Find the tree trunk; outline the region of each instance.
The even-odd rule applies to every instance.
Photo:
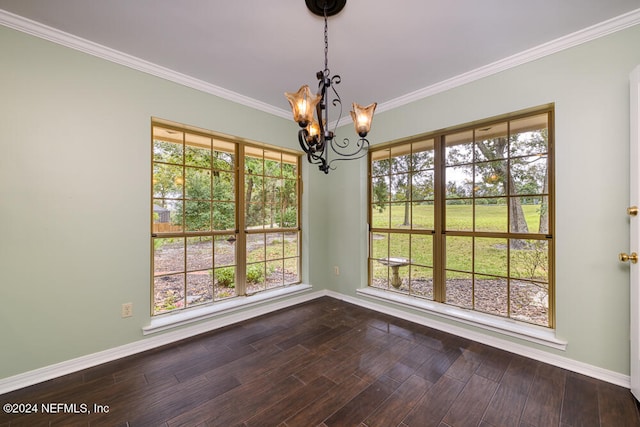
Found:
[[[250,210],[251,205],[250,203],[252,195],[253,184],[253,179],[251,175],[250,175],[248,180],[247,183],[247,187],[245,201],[245,209],[247,220],[248,223],[251,215],[251,208]],[[247,225],[246,223],[245,226]]]
[[[549,232],[548,202],[548,197],[543,195],[541,202],[540,209],[539,234],[548,234]],[[547,166],[545,173],[542,194],[548,194],[548,168]]]
[[[528,233],[528,228],[522,207],[520,198],[516,196],[509,198],[509,212],[510,232],[515,233]],[[508,147],[508,142],[507,138],[499,138],[494,151],[490,149],[482,142],[477,142],[476,145],[485,157],[490,160],[506,158],[506,151]],[[504,186],[508,182],[506,189],[510,195],[515,195],[515,182],[507,169],[508,169],[507,162],[491,163],[493,171]],[[525,240],[514,240],[511,246],[517,249],[525,248],[526,244]]]

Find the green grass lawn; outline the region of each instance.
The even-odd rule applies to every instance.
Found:
[[[447,236],[446,241],[446,269],[506,277],[541,280],[547,282],[547,268],[548,246],[546,241],[528,240],[522,249],[512,248],[508,259],[508,247],[510,243],[506,238],[475,238],[464,236]],[[433,266],[433,239],[431,235],[412,235],[401,233],[374,233],[372,245],[373,258],[399,257],[412,259],[412,264],[424,266]],[[476,231],[499,232],[507,232],[508,214],[507,205],[477,205],[476,210]],[[447,230],[466,231],[473,231],[473,211],[471,205],[448,205],[446,209],[446,218]],[[387,227],[389,223],[391,228],[401,230],[410,228],[402,225],[405,213],[404,204],[392,205],[390,216],[389,209],[374,212],[373,227]],[[433,205],[414,205],[412,210],[413,228],[433,229]],[[537,233],[540,216],[540,205],[523,205],[523,209],[530,232]],[[446,276],[451,278],[468,277],[468,274],[449,271]]]

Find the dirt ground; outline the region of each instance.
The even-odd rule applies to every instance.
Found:
[[[505,317],[507,316],[507,298],[510,298],[510,318],[544,326],[548,324],[548,298],[546,290],[525,281],[512,281],[510,294],[507,290],[506,280],[483,280],[475,282],[475,298],[472,297],[472,280],[449,279],[447,283],[446,300],[448,304],[470,309],[474,303],[476,310]],[[203,270],[187,273],[187,294],[185,302],[183,275],[177,274],[160,276],[155,280],[154,299],[157,313],[177,308],[221,300],[235,296],[235,287],[219,285],[217,278],[209,272],[211,253],[209,242],[191,242],[189,249],[189,270],[196,270],[202,266]],[[184,247],[180,244],[166,244],[157,253],[154,265],[157,274],[175,271],[184,271]],[[262,282],[247,284],[247,294],[298,282],[298,276],[295,271],[286,271],[281,264],[272,270]],[[401,286],[397,289],[390,286],[386,280],[374,280],[373,286],[429,299],[433,299],[433,285],[431,280],[412,280],[410,287],[407,278],[403,278]],[[214,267],[235,266],[235,244],[222,240],[216,243],[214,251]],[[248,245],[249,252],[264,246],[261,235],[251,235]]]

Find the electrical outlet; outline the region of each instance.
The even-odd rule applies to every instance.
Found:
[[[133,304],[131,303],[125,303],[123,304],[122,305],[121,312],[121,316],[122,318],[131,317],[133,314]]]
[[[336,276],[339,276],[340,274],[339,268],[338,266],[334,266],[334,272]]]

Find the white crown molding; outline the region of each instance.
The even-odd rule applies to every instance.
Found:
[[[640,8],[551,41],[484,66],[448,79],[380,104],[377,109],[380,112],[390,110],[407,104],[501,72],[567,49],[616,32],[631,27],[640,23]]]
[[[263,102],[192,77],[130,55],[56,29],[43,24],[0,9],[0,25],[8,27],[49,41],[104,59],[188,87],[243,105],[284,118],[289,118],[290,112]]]
[[[0,9],[0,24],[91,55],[207,93],[271,114],[289,119],[291,112],[172,70],[59,30]],[[630,27],[640,23],[640,8],[624,14],[503,59],[404,95],[377,105],[378,114],[492,75],[500,72],[544,57]],[[338,127],[349,123],[349,117],[344,117],[337,123]]]

